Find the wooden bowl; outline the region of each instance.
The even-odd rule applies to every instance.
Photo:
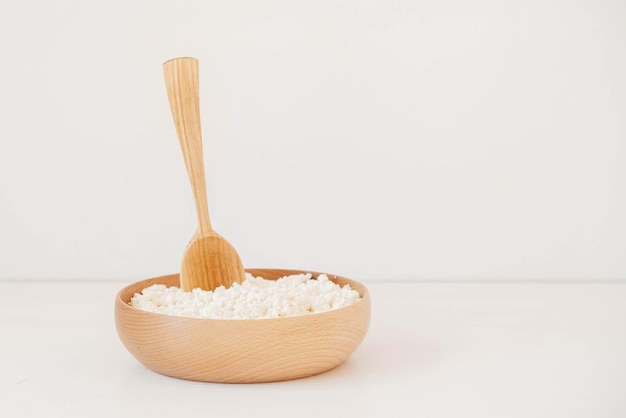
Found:
[[[168,286],[179,286],[179,274],[175,274],[139,281],[124,288],[116,295],[115,308],[115,322],[120,339],[133,356],[148,368],[158,373],[188,380],[230,383],[249,383],[279,381],[306,377],[327,371],[341,364],[358,346],[366,335],[370,320],[370,296],[365,286],[353,280],[328,274],[329,279],[342,286],[348,284],[361,295],[361,299],[352,305],[332,311],[301,316],[272,319],[240,320],[236,319],[209,319],[187,318],[148,312],[130,306],[129,301],[134,294],[153,284],[164,284]],[[284,276],[309,272],[291,270],[266,269],[245,269],[253,275],[273,280]],[[311,272],[315,278],[320,274]]]

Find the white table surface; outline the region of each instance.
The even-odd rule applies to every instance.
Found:
[[[127,352],[117,337],[113,319],[113,297],[126,283],[0,282],[0,417],[191,417],[195,416],[316,417],[526,417],[575,418],[626,417],[626,284],[465,283],[367,284],[373,298],[372,322],[368,335],[356,352],[341,366],[322,375],[293,381],[266,384],[236,385],[191,382],[162,376],[146,369]]]

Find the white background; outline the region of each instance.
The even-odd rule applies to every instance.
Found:
[[[192,197],[167,102],[161,63],[176,56],[195,56],[200,60],[201,106],[210,210],[214,227],[238,249],[245,266],[310,269],[345,275],[360,280],[497,280],[626,279],[626,4],[621,1],[361,1],[82,1],[0,1],[0,279],[137,279],[178,271],[183,249],[196,227]]]

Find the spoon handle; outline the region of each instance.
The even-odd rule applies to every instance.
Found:
[[[213,232],[210,222],[208,209],[204,166],[199,104],[199,83],[198,60],[190,57],[182,57],[166,61],[163,65],[167,93],[173,118],[183,155],[187,171],[194,196],[199,226],[200,235],[206,235]]]

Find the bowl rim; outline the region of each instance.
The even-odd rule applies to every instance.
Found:
[[[123,309],[138,315],[146,315],[151,316],[156,315],[170,320],[199,321],[217,321],[226,323],[237,322],[242,323],[246,322],[255,323],[259,321],[281,321],[281,322],[301,320],[304,318],[311,318],[326,314],[330,314],[355,308],[359,304],[365,300],[369,301],[370,297],[369,292],[366,286],[358,281],[334,274],[304,270],[264,268],[245,268],[245,272],[252,274],[256,277],[263,277],[260,275],[256,275],[252,273],[266,271],[281,272],[282,275],[266,280],[276,280],[285,276],[295,274],[312,274],[312,278],[315,279],[321,274],[327,275],[330,280],[337,284],[336,279],[348,283],[340,284],[340,286],[350,285],[351,289],[355,290],[359,293],[360,297],[357,301],[347,306],[327,311],[286,317],[272,318],[245,319],[225,318],[202,318],[172,315],[144,310],[130,305],[130,299],[134,294],[130,296],[128,303],[124,300],[123,295],[129,292],[130,288],[134,287],[142,283],[146,283],[142,289],[158,283],[153,283],[162,280],[172,280],[180,275],[180,273],[175,273],[158,276],[130,283],[117,292],[115,300],[116,308]]]

